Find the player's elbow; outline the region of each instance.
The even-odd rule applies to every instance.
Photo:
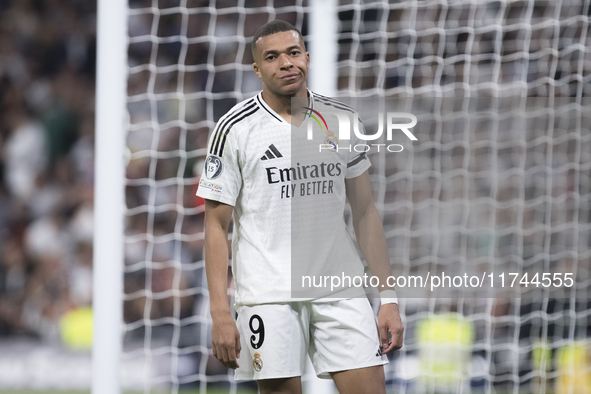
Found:
[[[357,204],[354,209],[352,206],[352,213],[353,223],[366,223],[369,221],[377,219],[381,221],[378,211],[372,200],[370,203],[362,204],[363,205]]]

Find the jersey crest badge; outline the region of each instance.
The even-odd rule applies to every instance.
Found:
[[[253,366],[255,370],[255,371],[259,372],[261,371],[263,367],[263,363],[259,353],[257,351],[254,355]]]
[[[206,177],[209,179],[216,179],[222,174],[223,170],[223,166],[222,162],[219,157],[213,156],[209,156],[206,160],[204,169]]]
[[[336,152],[338,149],[338,140],[335,135],[335,133],[329,130],[327,130],[326,135],[327,135],[324,141],[325,146],[326,145],[330,145],[330,148],[327,149],[332,152]]]

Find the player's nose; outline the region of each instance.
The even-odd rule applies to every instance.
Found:
[[[291,61],[291,60],[287,54],[280,54],[279,57],[279,64],[281,68],[288,68],[292,66],[293,64]]]

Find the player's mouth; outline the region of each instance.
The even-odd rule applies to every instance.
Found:
[[[288,81],[292,81],[298,79],[299,75],[298,73],[292,73],[287,75],[286,75],[280,78],[281,80]]]

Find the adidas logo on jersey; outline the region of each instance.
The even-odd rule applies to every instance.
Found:
[[[283,157],[282,155],[276,147],[272,144],[269,147],[269,148],[261,158],[261,160],[269,160]]]

